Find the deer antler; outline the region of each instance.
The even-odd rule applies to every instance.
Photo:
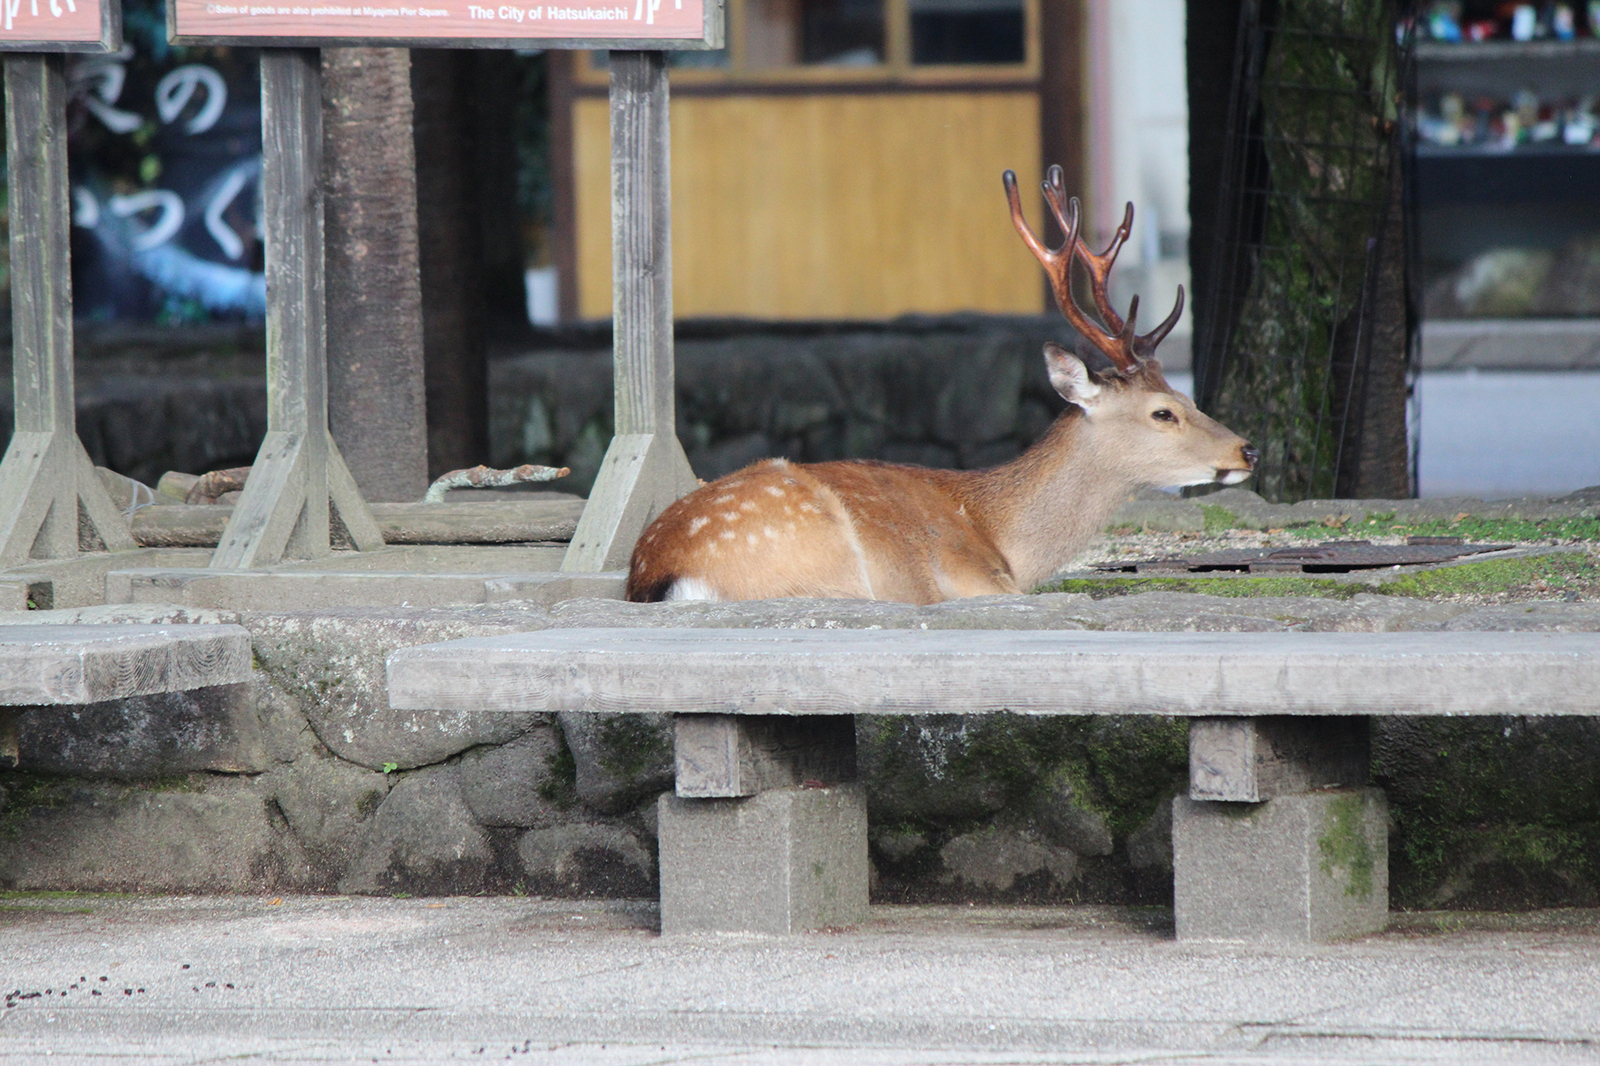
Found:
[[[1051,250],[1032,232],[1023,215],[1015,174],[1008,169],[1003,175],[1012,221],[1027,246],[1046,271],[1060,309],[1071,324],[1124,374],[1132,374],[1149,358],[1180,318],[1184,302],[1184,288],[1179,285],[1175,307],[1164,322],[1142,337],[1134,333],[1139,297],[1133,297],[1125,320],[1112,308],[1108,293],[1109,277],[1120,249],[1130,234],[1135,209],[1128,203],[1123,220],[1104,252],[1094,255],[1080,238],[1081,207],[1077,199],[1066,197],[1062,168],[1052,165],[1042,187],[1048,206],[1067,238],[1059,249]],[[1091,278],[1091,296],[1105,326],[1093,322],[1076,304],[1071,293],[1071,263],[1074,257],[1082,260]]]

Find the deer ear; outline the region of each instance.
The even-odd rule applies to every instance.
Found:
[[[1101,394],[1101,387],[1093,381],[1083,361],[1059,345],[1048,341],[1043,348],[1049,379],[1052,386],[1063,399],[1088,411],[1092,409]]]

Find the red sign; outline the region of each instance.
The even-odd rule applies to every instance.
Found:
[[[474,42],[550,44],[561,41],[664,42],[668,48],[690,42],[721,43],[709,39],[706,3],[715,5],[720,39],[720,4],[713,0],[542,0],[505,3],[494,0],[372,0],[366,3],[343,0],[168,0],[173,42],[220,42],[262,45],[321,42],[371,43],[456,42],[468,47]]]
[[[120,46],[112,22],[117,13],[104,5],[115,5],[119,0],[0,0],[0,51],[72,51],[108,49]]]

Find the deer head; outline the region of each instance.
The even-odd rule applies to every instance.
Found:
[[[1186,297],[1180,284],[1174,307],[1165,320],[1145,335],[1136,332],[1139,297],[1133,296],[1125,318],[1112,307],[1107,287],[1118,253],[1130,234],[1135,211],[1131,202],[1104,252],[1093,254],[1080,235],[1081,209],[1078,199],[1066,197],[1062,168],[1052,166],[1042,187],[1046,203],[1066,237],[1060,249],[1049,249],[1024,219],[1015,173],[1007,169],[1003,178],[1013,225],[1048,276],[1057,304],[1071,325],[1109,364],[1091,368],[1083,359],[1055,344],[1046,344],[1045,355],[1051,384],[1062,397],[1082,409],[1090,426],[1111,441],[1136,479],[1154,485],[1235,484],[1248,478],[1258,460],[1258,450],[1207,416],[1166,382],[1154,352],[1180,319]],[[1089,277],[1092,301],[1101,321],[1096,322],[1077,305],[1072,292],[1072,262],[1082,262]]]

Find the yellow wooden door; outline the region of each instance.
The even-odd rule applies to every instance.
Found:
[[[672,102],[673,285],[676,316],[746,316],[770,319],[871,319],[910,313],[981,312],[1034,313],[1043,310],[1039,269],[1010,226],[1000,178],[1003,169],[1014,169],[1027,189],[1040,180],[1038,99],[1034,91],[994,90],[678,96]],[[603,96],[575,100],[574,126],[579,308],[585,319],[611,314],[608,112]]]

